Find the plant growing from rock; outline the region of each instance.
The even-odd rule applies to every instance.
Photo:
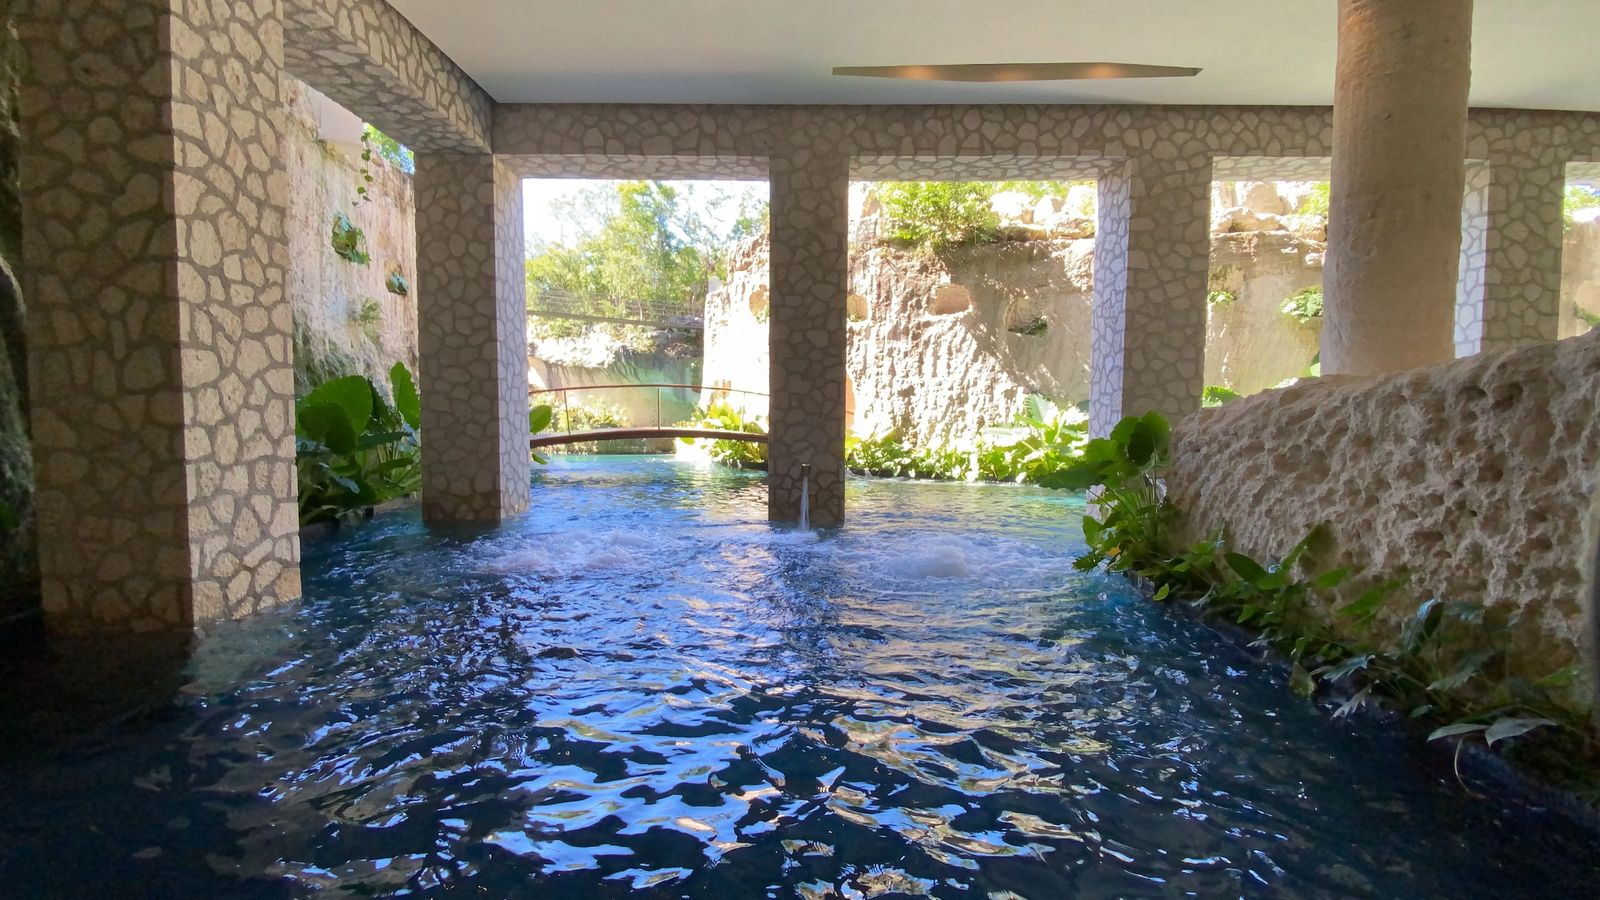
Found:
[[[340,212],[335,215],[332,227],[330,242],[336,255],[348,261],[361,265],[367,265],[371,259],[365,248],[365,235],[363,230],[352,223],[346,214]]]
[[[1209,408],[1219,407],[1242,397],[1240,393],[1226,386],[1214,385],[1208,385],[1203,389],[1202,398],[1202,408]]]
[[[399,270],[394,270],[388,274],[385,281],[385,285],[388,292],[397,296],[408,296],[410,288],[409,282]]]
[[[1308,287],[1297,292],[1286,299],[1280,308],[1282,312],[1302,325],[1307,325],[1320,319],[1323,313],[1324,296],[1321,287]]]
[[[995,192],[995,185],[984,182],[886,182],[878,186],[877,192],[887,219],[889,240],[940,252],[962,245],[992,242],[1000,238],[1000,219],[990,202]]]

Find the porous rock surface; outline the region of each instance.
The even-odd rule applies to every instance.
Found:
[[[1581,660],[1592,691],[1596,547],[1600,545],[1600,510],[1595,503],[1600,474],[1600,421],[1594,416],[1600,391],[1600,338],[1597,334],[1494,352],[1388,376],[1321,378],[1188,416],[1176,426],[1168,495],[1181,514],[1179,539],[1191,542],[1221,527],[1233,548],[1261,559],[1280,557],[1316,525],[1328,536],[1310,564],[1320,568],[1355,564],[1363,575],[1341,590],[1340,604],[1381,578],[1408,573],[1411,586],[1392,596],[1382,618],[1391,625],[1430,596],[1520,609],[1524,626],[1518,636],[1518,667],[1536,676]]]

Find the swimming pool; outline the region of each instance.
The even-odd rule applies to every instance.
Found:
[[[1587,895],[1600,842],[1568,821],[1515,802],[1471,797],[1432,753],[1390,727],[1334,720],[1294,697],[1275,673],[1203,627],[1143,599],[1119,579],[1071,570],[1081,545],[1081,497],[1024,487],[852,481],[849,522],[835,533],[805,534],[766,525],[762,476],[649,457],[560,457],[536,476],[533,512],[495,529],[430,529],[405,510],[306,547],[306,601],[220,629],[198,647],[187,686],[167,714],[8,776],[1,875],[7,896],[287,897],[311,894],[516,897],[606,896],[1039,898],[1153,896],[1454,897]]]

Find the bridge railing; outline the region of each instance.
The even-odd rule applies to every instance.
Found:
[[[667,383],[632,383],[628,384],[578,385],[530,390],[530,401],[535,404],[547,403],[555,410],[551,429],[565,433],[601,431],[609,428],[636,430],[643,428],[670,428],[686,417],[684,403],[676,398],[670,403],[663,403],[665,393],[691,393],[695,396],[688,406],[689,410],[698,409],[706,395],[710,395],[713,403],[728,403],[735,398],[742,402],[732,404],[745,412],[765,416],[769,397],[766,393],[730,387]],[[641,402],[637,401],[622,408],[628,415],[627,421],[599,423],[591,421],[580,423],[572,411],[593,412],[579,399],[575,403],[571,395],[609,391],[647,392]]]

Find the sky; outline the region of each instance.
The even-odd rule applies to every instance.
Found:
[[[568,179],[528,179],[523,182],[525,229],[528,243],[569,243],[580,235],[582,225],[562,216],[558,201],[569,199],[581,191],[595,186],[614,185],[615,181]],[[768,184],[764,182],[710,181],[663,181],[686,197],[690,208],[701,214],[721,233],[732,227],[740,207],[740,200],[747,197],[764,201],[768,194]]]

